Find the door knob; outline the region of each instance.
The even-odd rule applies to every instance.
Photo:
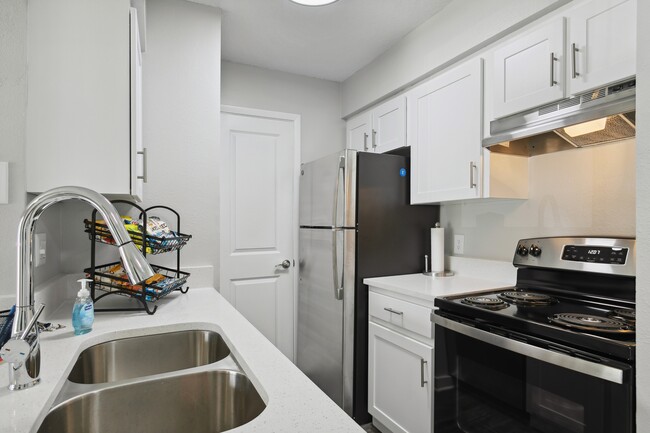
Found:
[[[276,265],[275,268],[280,268],[287,269],[291,266],[291,262],[287,259],[286,259],[281,263]]]

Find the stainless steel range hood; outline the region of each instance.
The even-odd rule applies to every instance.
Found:
[[[483,140],[483,146],[494,152],[530,156],[622,140],[635,136],[635,99],[636,79],[601,88],[560,101],[556,103],[547,105],[530,112],[520,113],[490,122],[491,136]]]

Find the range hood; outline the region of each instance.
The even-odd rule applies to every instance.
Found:
[[[492,121],[490,125],[491,136],[483,140],[483,146],[494,152],[526,156],[533,156],[558,151],[612,142],[634,137],[636,132],[635,121],[635,105],[636,79],[593,90],[525,113],[520,113]]]

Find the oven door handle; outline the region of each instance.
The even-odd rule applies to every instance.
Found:
[[[501,348],[513,352],[564,368],[579,372],[597,378],[618,384],[623,384],[624,370],[575,357],[535,346],[495,334],[454,321],[432,313],[431,316],[432,320],[435,324],[453,331]]]

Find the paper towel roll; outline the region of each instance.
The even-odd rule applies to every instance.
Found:
[[[445,268],[444,261],[444,228],[440,227],[439,223],[437,223],[435,228],[431,228],[431,272],[434,273],[440,272],[444,272]]]

